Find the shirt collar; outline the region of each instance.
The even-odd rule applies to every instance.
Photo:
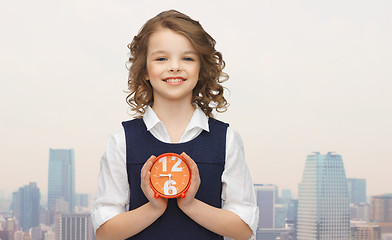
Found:
[[[149,131],[157,125],[157,124],[162,123],[158,117],[150,106],[147,106],[146,110],[143,116],[143,120],[146,126],[148,131]]]
[[[200,108],[196,108],[190,121],[185,131],[191,130],[192,129],[198,127],[208,132],[209,132],[209,129],[208,118]]]
[[[194,128],[198,127],[208,132],[209,132],[209,129],[208,118],[200,108],[196,108],[190,121],[185,131],[185,132]],[[163,124],[156,114],[150,106],[147,106],[145,113],[143,117],[143,120],[146,126],[148,131],[149,131],[153,128],[158,124]]]

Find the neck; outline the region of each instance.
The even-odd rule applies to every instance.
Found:
[[[164,101],[160,101],[158,102],[154,102],[154,104],[152,108],[162,122],[165,123],[165,121],[182,121],[186,119],[190,120],[194,112],[195,108],[190,102],[167,101],[163,102]]]
[[[193,115],[195,108],[190,102],[178,101],[156,101],[152,107],[152,108],[158,117],[162,122],[167,130],[171,140],[174,143],[179,142],[185,130]]]

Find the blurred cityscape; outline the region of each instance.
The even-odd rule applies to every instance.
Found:
[[[256,235],[256,240],[339,240],[392,240],[392,193],[372,196],[366,196],[366,179],[346,177],[342,156],[331,152],[324,154],[316,152],[304,157],[305,163],[302,179],[298,186],[298,196],[293,196],[291,189],[279,189],[279,186],[272,184],[254,184],[258,207],[260,211],[258,227]],[[91,223],[89,207],[95,197],[81,193],[75,193],[75,180],[74,149],[49,149],[48,188],[47,199],[43,199],[39,188],[35,182],[31,182],[15,190],[11,196],[0,195],[0,240],[91,240],[95,239]]]

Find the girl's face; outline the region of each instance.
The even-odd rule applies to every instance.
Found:
[[[200,64],[200,59],[198,53],[189,39],[182,35],[167,28],[160,28],[150,36],[147,52],[147,74],[146,79],[150,81],[153,89],[154,98],[154,102],[165,100],[176,101],[187,101],[191,104],[192,95],[192,91],[196,85],[199,78]]]

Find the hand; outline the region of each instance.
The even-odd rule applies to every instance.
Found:
[[[180,209],[184,210],[186,208],[191,206],[195,201],[195,196],[199,188],[201,181],[198,168],[196,163],[187,154],[183,152],[181,155],[186,161],[191,171],[191,184],[187,192],[186,193],[185,198],[179,197],[177,199],[177,203]]]
[[[150,170],[154,161],[155,161],[156,157],[152,155],[146,162],[143,166],[141,170],[141,188],[144,194],[147,198],[151,204],[154,209],[163,213],[166,209],[167,205],[167,199],[161,198],[162,197],[156,198],[154,195],[154,191],[151,189],[150,184],[150,177],[151,173]]]

